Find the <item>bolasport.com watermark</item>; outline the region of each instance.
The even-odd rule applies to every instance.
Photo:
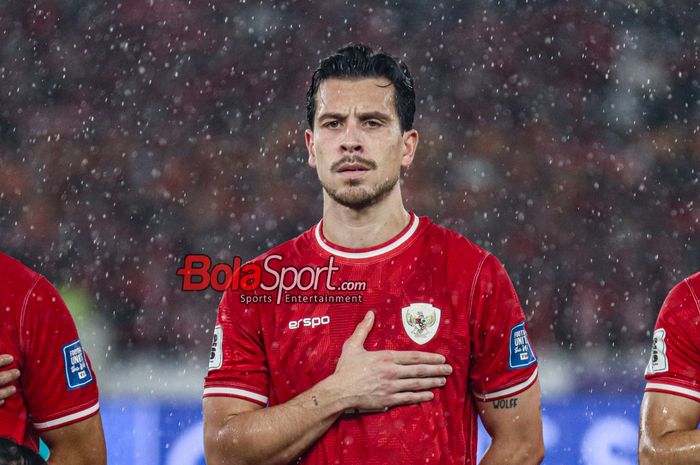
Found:
[[[234,257],[232,264],[224,263],[213,263],[209,256],[200,254],[185,255],[184,265],[177,270],[177,275],[182,277],[182,291],[203,291],[210,288],[216,291],[240,291],[240,302],[244,304],[259,303],[362,303],[362,292],[367,289],[366,281],[356,281],[342,280],[338,278],[339,267],[334,262],[334,257],[330,257],[324,266],[305,266],[285,265],[281,255],[271,254],[260,263],[243,263],[242,257]]]

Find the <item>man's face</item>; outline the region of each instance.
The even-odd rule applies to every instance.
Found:
[[[419,139],[416,130],[402,132],[396,108],[394,86],[385,78],[361,78],[357,79],[327,79],[320,84],[316,97],[316,111],[313,131],[306,130],[306,143],[309,154],[309,165],[317,169],[320,182],[328,195],[342,205],[359,210],[374,204],[389,194],[395,187],[399,178],[401,168],[410,166]]]

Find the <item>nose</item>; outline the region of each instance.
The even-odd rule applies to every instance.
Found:
[[[363,149],[359,134],[359,129],[352,123],[348,125],[344,135],[345,136],[341,142],[340,148],[342,153],[361,153]]]
[[[362,152],[362,146],[360,143],[354,142],[345,142],[341,143],[341,148],[342,152],[346,153],[348,152],[353,153],[357,153]]]

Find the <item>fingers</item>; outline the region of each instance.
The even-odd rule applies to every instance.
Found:
[[[353,334],[346,340],[346,344],[347,344],[359,347],[363,347],[365,341],[367,336],[371,330],[373,326],[374,320],[374,313],[370,310],[365,316],[365,317],[357,326]]]
[[[402,379],[415,378],[421,378],[440,377],[449,376],[453,370],[451,366],[447,364],[433,365],[420,364],[418,365],[401,365],[397,366],[397,374],[396,378]]]
[[[0,388],[0,404],[1,406],[4,402],[4,398],[5,399],[12,395],[16,392],[16,390],[15,386],[6,386],[8,387]]]
[[[404,365],[427,364],[444,364],[446,360],[444,356],[440,354],[434,353],[415,351],[388,351],[394,363]]]
[[[21,372],[17,369],[12,369],[10,370],[0,371],[0,387],[10,383],[15,380],[19,378]]]
[[[13,358],[11,355],[7,354],[2,354],[4,355],[0,355],[0,367],[3,367],[9,365],[13,362]]]
[[[397,393],[402,392],[407,392],[428,391],[432,389],[439,388],[446,384],[446,377],[432,377],[430,378],[418,378],[402,379],[396,380],[394,384]]]
[[[5,399],[10,396],[16,392],[16,386],[5,386],[8,384],[19,378],[20,374],[19,370],[15,369],[11,369],[13,370],[0,371],[0,404],[1,406]]]
[[[388,400],[389,400],[388,406],[407,405],[420,403],[429,401],[434,398],[434,394],[430,391],[424,391],[420,392],[402,392],[391,395]]]

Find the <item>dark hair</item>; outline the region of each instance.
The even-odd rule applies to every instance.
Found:
[[[13,441],[6,438],[0,438],[0,465],[46,465],[46,462],[37,454],[25,447],[17,444]]]
[[[406,65],[401,61],[383,52],[376,52],[368,46],[360,44],[354,44],[340,49],[335,54],[324,58],[313,74],[311,84],[307,94],[307,120],[312,130],[316,109],[315,96],[322,81],[331,78],[347,78],[382,77],[387,79],[393,84],[395,92],[395,103],[402,131],[412,130],[415,111],[415,96],[413,79]]]

